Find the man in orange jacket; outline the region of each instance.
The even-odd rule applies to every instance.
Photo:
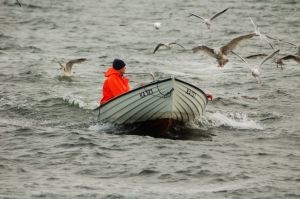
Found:
[[[102,104],[108,101],[113,98],[118,96],[130,90],[129,81],[129,80],[122,75],[125,73],[126,68],[126,64],[122,60],[118,59],[114,59],[112,66],[113,67],[108,68],[108,69],[105,74],[106,80],[104,81],[102,93],[103,96],[101,100],[100,99],[100,104]]]

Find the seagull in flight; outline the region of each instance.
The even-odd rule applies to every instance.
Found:
[[[176,45],[181,47],[181,48],[185,49],[182,45],[176,42],[172,42],[170,43],[159,43],[155,48],[153,52],[153,54],[161,47],[163,46],[167,48],[168,49],[170,49],[172,45]]]
[[[217,17],[219,16],[228,10],[230,8],[226,8],[226,9],[216,14],[210,18],[205,18],[195,14],[191,13],[190,13],[189,17],[193,16],[201,19],[204,24],[206,24],[206,25],[209,30],[212,22],[212,20],[213,20]]]
[[[76,64],[81,63],[87,60],[86,58],[79,58],[81,59],[76,59],[68,61],[65,65],[64,65],[60,63],[59,64],[61,68],[59,69],[63,69],[64,73],[64,76],[68,76],[69,77],[73,75],[72,68],[73,65]]]
[[[210,56],[216,59],[219,65],[217,66],[222,68],[229,60],[227,57],[227,55],[231,52],[242,42],[251,38],[254,36],[258,36],[257,35],[256,33],[250,33],[252,34],[248,34],[237,37],[232,40],[227,44],[219,48],[211,48],[204,45],[197,46],[192,49],[194,53],[201,51],[205,52],[206,53]]]
[[[282,60],[287,60],[291,59],[295,61],[299,64],[300,64],[300,55],[298,54],[294,54],[296,55],[287,55],[283,57],[276,60],[277,67],[278,69],[279,64],[282,70],[283,70],[283,66],[284,64]]]
[[[275,56],[275,55],[279,53],[280,50],[276,50],[265,58],[264,58],[260,64],[261,65],[251,67],[245,59],[238,54],[234,52],[231,52],[234,54],[239,57],[242,61],[246,63],[246,64],[250,70],[252,75],[257,81],[257,83],[261,84],[261,77],[260,79],[261,72],[261,68],[264,63],[268,60]]]
[[[268,38],[282,42],[289,44],[297,48],[297,50],[296,54],[291,54],[284,56],[280,58],[275,61],[277,65],[277,69],[280,64],[280,66],[283,71],[283,66],[284,64],[282,60],[289,60],[291,59],[295,61],[300,64],[300,45],[298,45],[294,43],[287,41],[286,41],[279,39],[274,38],[270,36],[268,36]]]

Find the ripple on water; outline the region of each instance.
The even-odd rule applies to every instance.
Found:
[[[159,171],[151,169],[144,169],[138,173],[138,176],[151,176],[155,175],[159,173]]]

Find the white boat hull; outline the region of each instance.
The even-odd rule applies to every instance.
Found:
[[[197,87],[176,78],[169,78],[162,80],[153,82],[141,87],[132,90],[119,96],[100,106],[100,121],[109,122],[117,124],[130,124],[155,121],[173,121],[169,124],[178,123],[185,123],[193,120],[198,117],[202,116],[204,112],[208,101],[205,93]]]

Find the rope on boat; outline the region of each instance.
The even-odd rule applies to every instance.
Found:
[[[156,85],[159,95],[151,94],[149,94],[155,97],[163,98],[167,98],[170,97],[172,92],[173,92],[174,88],[170,89],[171,90],[165,93],[163,93],[159,88],[157,83]],[[144,90],[146,91],[145,87]]]

